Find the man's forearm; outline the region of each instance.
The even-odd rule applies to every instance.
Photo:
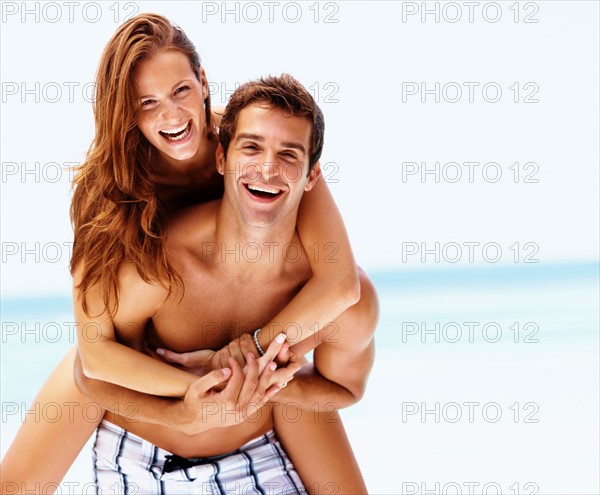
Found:
[[[350,406],[358,400],[349,390],[338,384],[329,380],[321,375],[312,363],[308,363],[295,375],[294,380],[289,383],[287,387],[278,393],[274,401],[286,405],[292,405],[304,410],[324,410],[325,408],[338,409]]]

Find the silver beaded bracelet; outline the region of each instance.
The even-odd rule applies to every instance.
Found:
[[[260,344],[258,338],[259,334],[262,329],[263,328],[259,328],[257,329],[256,329],[253,335],[253,339],[260,356],[264,356],[266,354],[265,353]]]

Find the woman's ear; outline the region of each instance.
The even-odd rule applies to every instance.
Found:
[[[304,190],[306,191],[310,191],[314,186],[321,176],[320,161],[318,161],[314,166],[309,173],[308,180],[305,186]]]
[[[200,82],[202,87],[202,94],[203,100],[206,100],[209,96],[209,90],[207,78],[203,67],[199,67],[200,78]]]
[[[219,143],[216,150],[216,167],[219,174],[224,175],[225,165],[225,160],[224,151],[222,146],[221,143]]]

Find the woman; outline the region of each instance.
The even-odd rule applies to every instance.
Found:
[[[84,296],[89,288],[99,284],[104,290],[105,306],[110,312],[117,295],[116,275],[122,261],[132,261],[149,280],[158,281],[171,287],[177,284],[177,276],[167,262],[162,235],[169,214],[187,205],[216,198],[222,194],[222,178],[216,173],[214,153],[217,145],[215,116],[211,111],[205,73],[193,46],[181,31],[173,28],[166,19],[155,15],[142,15],[130,20],[119,29],[105,50],[98,70],[95,111],[96,137],[76,180],[71,214],[76,234],[71,269],[81,271],[79,290]],[[17,482],[23,492],[38,482],[40,487],[58,483],[97,424],[78,414],[67,414],[67,404],[86,405],[90,400],[76,389],[72,376],[75,351],[71,351],[60,363],[36,398],[40,404],[51,402],[65,406],[59,422],[50,424],[25,422],[2,462],[2,483]],[[322,327],[355,302],[358,296],[357,274],[342,222],[325,185],[321,182],[303,202],[298,220],[298,230],[305,245],[335,239],[339,246],[339,264],[314,263],[312,279],[273,322],[295,321],[302,330],[302,336],[311,335],[310,326]],[[166,47],[174,47],[187,55],[195,78],[195,84],[174,87],[172,93],[159,102],[141,98],[148,95],[138,94],[134,68]],[[169,104],[192,97],[184,128],[153,129],[145,127],[144,107]],[[339,457],[355,465],[351,453],[347,452]],[[360,474],[355,473],[349,477],[360,483]],[[263,334],[274,336],[268,325]],[[48,462],[48,451],[52,452],[52,463]],[[307,487],[313,484],[305,480]]]

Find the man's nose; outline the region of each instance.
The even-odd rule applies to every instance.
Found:
[[[264,160],[261,165],[260,161],[257,165],[257,171],[265,180],[269,180],[279,175],[280,173],[280,163],[276,154],[267,152],[264,156]]]

